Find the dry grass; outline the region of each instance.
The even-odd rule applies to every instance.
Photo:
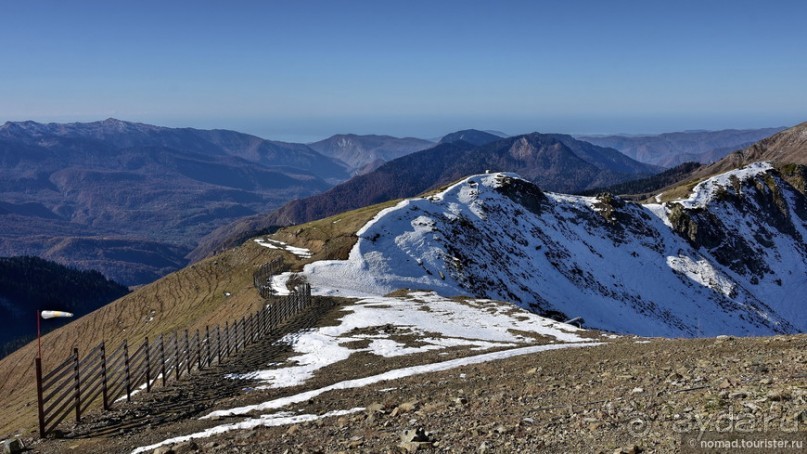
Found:
[[[139,346],[145,337],[155,338],[178,329],[203,330],[205,326],[223,323],[257,310],[263,305],[261,299],[252,285],[252,273],[255,267],[269,260],[273,252],[256,246],[246,245],[188,267],[140,289],[42,338],[43,366],[45,373],[71,354],[72,348],[78,348],[80,353],[89,351],[102,341],[106,342],[108,350],[116,349],[126,338],[131,346]],[[37,343],[32,342],[0,362],[0,397],[2,404],[0,423],[0,434],[16,433],[23,429],[29,431],[36,428],[36,396],[34,375],[34,361]]]
[[[312,258],[304,260],[299,260],[290,264],[293,271],[300,271],[304,264],[320,260],[345,260],[357,239],[355,233],[383,209],[393,206],[400,200],[394,200],[344,213],[334,216],[300,225],[283,228],[268,237],[281,241],[294,246],[308,248],[312,253]]]
[[[314,254],[311,259],[301,260],[289,253],[262,247],[250,239],[241,246],[189,266],[148,285],[142,286],[132,293],[42,338],[43,369],[46,373],[70,355],[74,347],[85,353],[105,340],[108,350],[116,349],[126,338],[131,346],[139,346],[147,336],[153,339],[164,333],[170,333],[177,329],[193,331],[240,318],[259,309],[264,304],[252,283],[253,272],[258,266],[281,257],[284,270],[301,270],[304,264],[314,260],[345,259],[356,240],[355,232],[382,209],[397,203],[389,202],[302,225],[285,228],[270,236],[292,245],[310,249]],[[0,435],[29,434],[37,429],[34,359],[36,354],[36,343],[32,342],[0,361]]]

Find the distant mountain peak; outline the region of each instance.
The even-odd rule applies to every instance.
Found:
[[[531,157],[535,155],[537,149],[529,139],[528,141],[528,136],[522,136],[513,143],[509,150],[509,155],[515,158],[523,160]]]
[[[435,146],[432,142],[411,137],[401,138],[385,135],[361,135],[350,133],[346,134],[337,134],[321,141],[308,144],[313,150],[324,155],[341,161],[347,165],[353,174],[362,174],[373,170],[383,163],[417,151],[423,150]]]
[[[454,132],[446,135],[440,139],[439,143],[449,143],[461,141],[467,142],[473,145],[483,145],[494,142],[501,139],[503,137],[486,132],[474,129],[467,129]]]

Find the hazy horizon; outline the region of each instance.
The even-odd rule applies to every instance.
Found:
[[[670,128],[655,130],[615,130],[603,131],[569,130],[561,126],[554,129],[548,128],[537,128],[517,130],[507,127],[463,126],[459,125],[453,129],[443,129],[432,128],[421,134],[406,132],[414,129],[405,124],[388,130],[358,129],[351,129],[349,125],[329,132],[309,132],[308,128],[299,131],[274,127],[249,126],[251,122],[244,122],[245,127],[225,127],[214,122],[200,122],[193,124],[168,121],[164,122],[144,120],[138,120],[112,116],[104,118],[61,119],[57,118],[31,119],[3,119],[0,123],[32,121],[39,123],[88,123],[101,121],[111,118],[123,121],[171,128],[224,129],[257,136],[263,139],[299,143],[312,143],[341,134],[374,135],[384,135],[402,138],[408,137],[429,140],[436,140],[447,134],[461,130],[472,129],[502,133],[512,136],[534,132],[567,134],[575,136],[604,136],[611,135],[634,136],[650,136],[668,133],[700,131],[715,131],[735,129],[762,129],[794,126],[794,124],[779,124],[736,126],[732,124],[725,126],[719,125],[711,128],[693,127]]]

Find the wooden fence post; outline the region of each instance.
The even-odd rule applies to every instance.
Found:
[[[247,332],[246,334],[247,327],[246,323],[247,321],[246,316],[242,316],[241,322],[242,330],[242,350],[245,349],[247,340]]]
[[[201,370],[202,368],[202,352],[200,336],[200,332],[197,328],[195,336],[197,363],[197,370]]]
[[[178,333],[176,330],[174,333],[174,357],[175,377],[177,381],[179,380],[181,371],[180,362],[180,357],[179,342]]]
[[[221,340],[220,325],[217,324],[216,326],[217,346],[217,350],[218,364],[221,364],[222,357]]]
[[[125,379],[127,402],[131,402],[131,386],[130,369],[128,349],[128,340],[124,338],[123,351],[124,357]]]
[[[149,353],[150,348],[148,340],[148,337],[145,337],[144,342],[144,347],[146,370],[146,388],[147,392],[151,392],[151,370],[150,355],[150,351]]]
[[[296,297],[295,314],[300,313],[302,309],[302,296],[301,287],[303,286],[298,286],[296,294]]]
[[[251,314],[249,318],[249,342],[252,343],[254,342],[255,338],[256,331],[255,326],[256,317]]]
[[[39,430],[40,438],[44,438],[46,434],[45,433],[45,421],[43,397],[42,368],[41,360],[40,356],[35,358],[35,363],[37,386],[38,410]]]
[[[227,320],[225,323],[225,331],[226,351],[226,356],[229,357],[230,353],[230,340],[229,325]]]
[[[101,346],[100,355],[101,353],[101,364],[102,386],[103,408],[105,410],[109,410],[107,374],[106,359],[105,342],[102,341]]]
[[[191,370],[190,351],[189,334],[187,329],[185,329],[185,361],[187,365],[187,373],[190,374]]]
[[[164,341],[164,337],[161,333],[160,338],[159,350],[160,356],[161,370],[162,382],[162,386],[165,387],[166,385],[166,373],[165,360]]]
[[[205,331],[205,338],[207,358],[206,363],[206,367],[210,367],[212,362],[211,353],[211,348],[210,344],[211,342],[209,326],[207,325],[206,324]]]
[[[81,394],[80,385],[81,383],[80,378],[79,367],[80,365],[78,352],[78,348],[74,348],[74,362],[75,404],[76,423],[80,423],[81,413]]]

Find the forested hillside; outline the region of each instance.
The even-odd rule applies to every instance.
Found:
[[[61,310],[74,313],[78,317],[84,315],[128,293],[128,288],[105,277],[97,271],[80,271],[35,257],[24,256],[0,258],[0,320],[4,320],[4,326],[0,333],[0,357],[3,357],[33,338],[36,334],[35,312],[39,310]],[[49,331],[67,323],[70,319],[55,319],[42,323],[43,332]]]

